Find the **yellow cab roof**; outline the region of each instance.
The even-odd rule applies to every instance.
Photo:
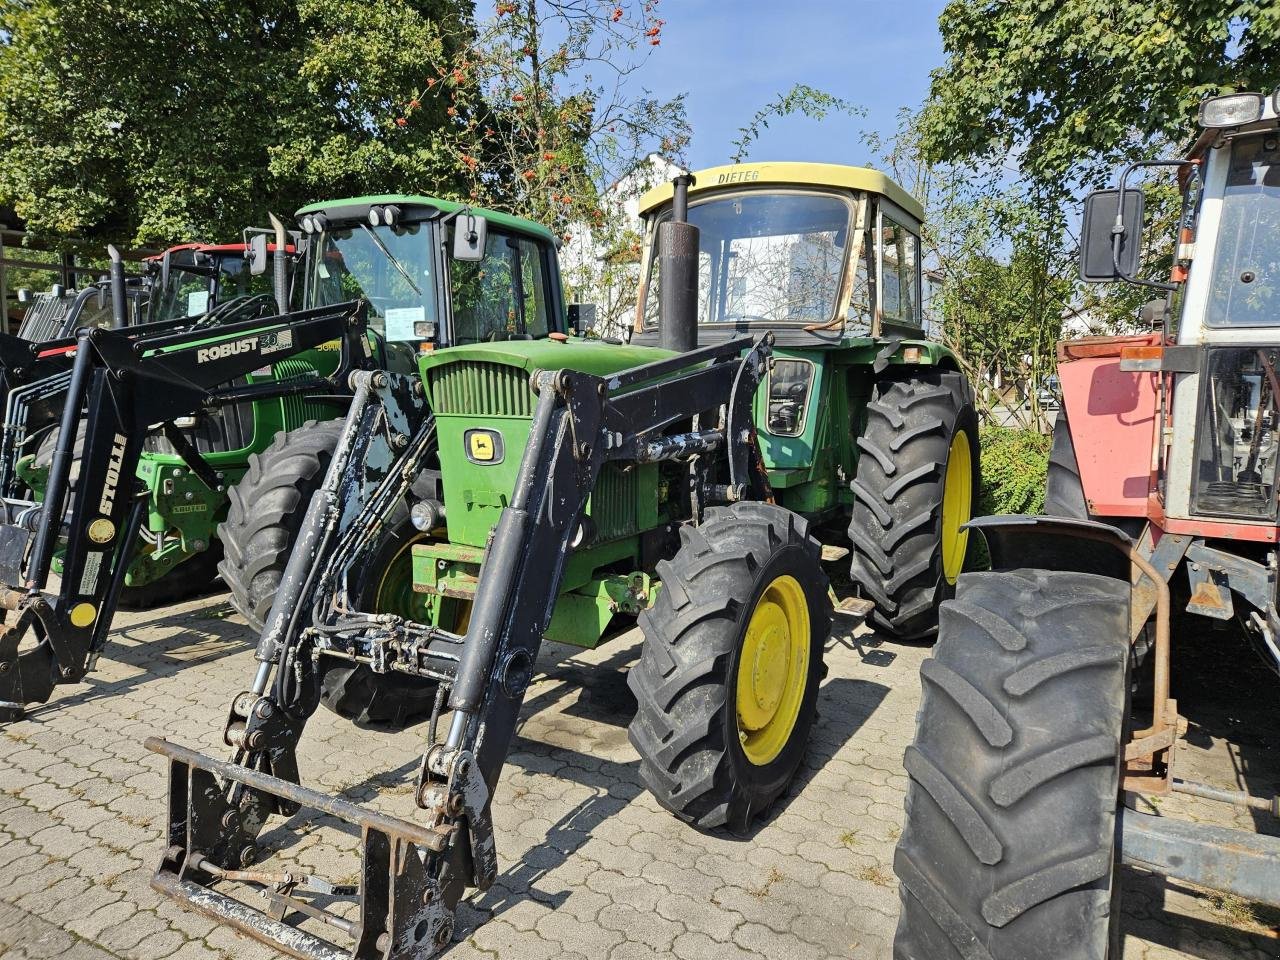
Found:
[[[749,162],[740,164],[718,166],[692,172],[696,182],[689,189],[690,198],[709,192],[761,186],[816,186],[857,190],[883,195],[918,221],[923,221],[924,213],[922,205],[884,173],[868,168],[836,164],[805,162]],[[640,214],[646,214],[671,201],[673,194],[673,185],[667,181],[647,191],[640,199]]]

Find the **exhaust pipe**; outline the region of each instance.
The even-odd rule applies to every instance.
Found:
[[[696,179],[690,174],[683,174],[673,179],[673,211],[671,219],[661,224],[658,229],[660,332],[660,347],[682,353],[696,349],[698,341],[698,271],[699,229],[687,221],[688,189]]]
[[[284,225],[276,215],[269,213],[268,215],[275,232],[275,249],[273,255],[273,290],[278,312],[282,315],[289,312],[289,285],[287,271],[287,235]]]
[[[113,326],[118,329],[127,326],[127,306],[124,267],[122,257],[118,249],[113,245],[108,245],[108,253],[110,260],[109,274],[113,321]]]

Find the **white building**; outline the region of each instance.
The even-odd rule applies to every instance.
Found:
[[[682,167],[657,153],[651,153],[630,172],[606,189],[603,202],[607,211],[603,228],[581,223],[569,229],[571,240],[560,250],[560,263],[565,284],[574,301],[594,304],[596,308],[596,330],[603,336],[619,336],[633,325],[640,268],[640,250],[643,237],[638,201],[645,191],[686,171]]]

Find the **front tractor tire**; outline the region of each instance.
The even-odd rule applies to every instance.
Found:
[[[824,649],[832,625],[827,579],[820,565],[821,548],[800,517],[776,505],[748,502],[708,510],[700,527],[681,527],[681,546],[673,559],[657,564],[663,587],[654,606],[640,615],[644,641],[640,662],[629,673],[628,682],[639,704],[628,735],[641,757],[641,777],[658,802],[683,820],[705,829],[724,826],[741,833],[786,790],[802,760],[815,715],[819,684],[825,674]]]
[[[860,451],[856,476],[851,483],[854,501],[849,533],[851,544],[851,579],[875,605],[870,621],[879,631],[900,639],[911,640],[929,636],[936,631],[938,604],[952,595],[967,554],[968,532],[962,528],[971,519],[980,481],[978,419],[966,378],[958,372],[942,370],[894,371],[876,382],[866,408],[866,427],[857,442]]]
[[[904,765],[909,777],[904,828],[895,856],[902,905],[894,948],[895,960],[1024,960],[1119,960],[1110,952],[1116,918],[1115,834],[1128,656],[1129,584],[1085,572],[1018,571],[968,574],[961,578],[956,598],[942,605],[939,637],[933,657],[922,665],[923,695],[915,741],[906,751]]]
[[[249,456],[249,469],[237,486],[231,488],[228,515],[217,531],[225,552],[218,569],[231,594],[231,604],[259,632],[270,610],[310,501],[323,483],[343,428],[343,421],[309,421],[293,430],[279,433],[263,453]],[[435,683],[396,673],[377,674],[365,665],[333,657],[323,657],[319,665],[321,677],[321,704],[334,713],[362,724],[403,728],[428,717],[434,703]],[[399,546],[410,534],[398,522],[386,541],[396,548],[397,568],[406,565]],[[369,569],[394,558],[380,554]]]

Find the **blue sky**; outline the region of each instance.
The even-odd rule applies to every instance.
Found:
[[[868,157],[858,138],[862,128],[891,132],[899,107],[919,105],[927,94],[930,71],[943,61],[937,22],[944,0],[900,0],[890,3],[861,0],[663,0],[659,14],[667,21],[661,42],[637,80],[662,99],[686,91],[689,117],[695,135],[687,159],[694,169],[726,162],[738,131],[761,106],[800,81],[867,108],[867,118],[830,117],[822,123],[798,116],[774,121],[753,147],[749,158],[860,163]]]

